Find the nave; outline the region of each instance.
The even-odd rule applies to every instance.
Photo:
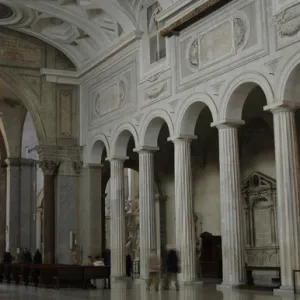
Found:
[[[300,299],[300,295],[296,296],[274,296],[271,292],[239,290],[235,289],[226,289],[222,291],[217,291],[215,285],[211,284],[203,285],[197,284],[184,286],[177,293],[175,289],[171,289],[168,291],[162,291],[156,292],[147,290],[144,282],[135,283],[122,281],[112,283],[112,290],[105,290],[101,289],[85,291],[76,289],[64,289],[58,290],[29,287],[10,285],[0,285],[0,300],[74,300],[79,300],[83,299],[90,300],[98,299],[105,300],[209,300],[277,300]]]

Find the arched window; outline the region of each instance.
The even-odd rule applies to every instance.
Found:
[[[166,57],[166,42],[165,38],[160,35],[160,30],[162,29],[163,25],[162,23],[157,21],[157,16],[160,12],[162,10],[158,2],[153,3],[149,6],[147,8],[147,27],[149,40],[150,56],[150,64],[152,64]]]

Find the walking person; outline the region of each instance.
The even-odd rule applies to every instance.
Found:
[[[148,269],[149,271],[147,285],[147,289],[150,290],[152,285],[153,285],[156,291],[158,291],[159,285],[160,264],[160,260],[156,252],[156,250],[152,249],[154,250],[151,250],[148,260]]]
[[[174,281],[175,287],[178,292],[179,288],[178,276],[179,270],[179,259],[178,254],[175,248],[174,247],[170,247],[169,251],[168,251],[166,260],[167,276],[166,282],[164,288],[168,290],[172,281]]]

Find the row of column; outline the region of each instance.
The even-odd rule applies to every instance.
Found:
[[[292,270],[298,267],[300,262],[299,243],[299,166],[294,109],[283,104],[269,108],[274,116],[274,131],[275,141],[278,205],[278,220],[281,272],[282,288],[290,289],[292,285]],[[244,240],[242,214],[242,207],[239,150],[237,128],[243,122],[223,122],[215,125],[219,132],[220,193],[223,267],[223,286],[235,286],[244,282]],[[193,137],[181,136],[173,139],[175,153],[175,197],[176,219],[176,245],[181,254],[181,281],[192,281],[196,278],[195,269],[195,235],[193,215],[192,186],[191,161],[190,147]],[[146,278],[148,273],[147,258],[151,250],[156,250],[154,172],[153,149],[142,148],[137,150],[139,155],[140,224],[141,278]],[[112,277],[122,277],[125,273],[125,252],[124,177],[124,162],[127,158],[110,158],[111,168],[111,229]]]

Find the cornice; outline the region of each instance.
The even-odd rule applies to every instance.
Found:
[[[185,11],[183,16],[177,16],[176,19],[174,18],[172,23],[163,28],[160,33],[164,37],[170,37],[188,27],[212,13],[219,9],[223,6],[229,3],[234,0],[209,0],[199,5],[194,6]]]

